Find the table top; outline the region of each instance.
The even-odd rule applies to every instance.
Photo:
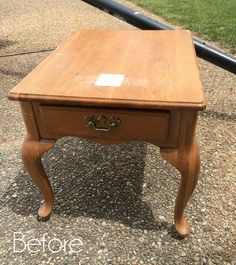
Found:
[[[10,92],[9,99],[14,100],[69,104],[113,106],[156,109],[163,108],[176,108],[203,109],[206,105],[200,79],[196,56],[190,32],[181,30],[171,31],[114,30],[80,30],[74,33],[55,50],[14,88]]]

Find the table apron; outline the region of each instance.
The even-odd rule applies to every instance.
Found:
[[[130,110],[103,108],[97,108],[57,105],[52,105],[33,103],[33,107],[35,118],[39,133],[41,139],[56,139],[68,136],[75,136],[92,140],[99,143],[115,143],[133,141],[143,141],[151,143],[158,146],[164,146],[173,147],[177,146],[179,125],[180,121],[180,114],[178,111],[160,110]],[[89,126],[88,117],[91,117],[96,120],[97,128],[93,126]],[[112,124],[113,119],[119,119],[120,123],[110,128],[108,123]]]

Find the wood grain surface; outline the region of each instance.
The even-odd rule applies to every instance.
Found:
[[[59,103],[90,105],[115,106],[143,108],[181,108],[204,109],[205,103],[195,54],[190,31],[152,31],[130,30],[81,30],[74,33],[53,52],[37,67],[16,86],[9,94],[9,98],[13,100]],[[95,86],[96,81],[101,74],[119,74],[124,75],[124,79],[120,87],[108,86]]]

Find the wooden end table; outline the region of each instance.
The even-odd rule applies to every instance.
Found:
[[[145,141],[160,147],[161,156],[168,161],[180,172],[182,177],[176,201],[174,217],[176,230],[182,237],[189,233],[190,227],[184,215],[184,210],[197,182],[200,162],[198,146],[195,137],[195,129],[199,110],[204,109],[206,105],[198,71],[195,52],[190,31],[151,31],[129,30],[80,30],[73,34],[53,52],[9,93],[9,99],[20,101],[21,109],[27,132],[22,148],[22,158],[26,169],[43,195],[44,202],[39,209],[38,214],[42,219],[49,219],[53,208],[54,196],[49,180],[44,171],[41,160],[42,154],[54,146],[56,139],[67,136],[76,136],[93,140],[98,143],[109,144],[131,141]]]

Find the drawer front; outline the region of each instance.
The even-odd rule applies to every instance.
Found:
[[[149,142],[158,145],[166,145],[168,137],[169,117],[170,115],[168,111],[153,111],[131,110],[108,109],[102,108],[81,108],[68,106],[46,105],[35,105],[34,108],[40,136],[47,139],[55,139],[67,136],[76,136],[84,138],[92,139],[97,142],[104,143],[102,142],[112,143],[136,140]]]

